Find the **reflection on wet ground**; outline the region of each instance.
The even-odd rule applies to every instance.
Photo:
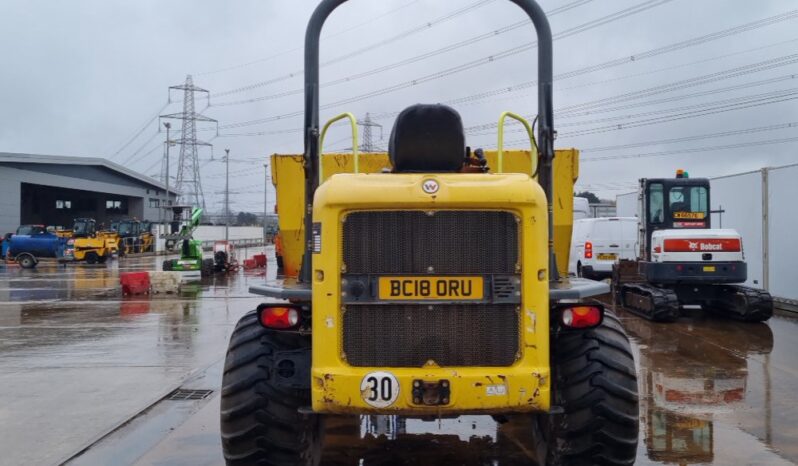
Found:
[[[177,295],[123,298],[117,290],[119,271],[156,268],[157,258],[131,258],[112,263],[108,268],[53,267],[30,271],[0,267],[0,448],[3,464],[58,464],[86,447],[95,445],[72,461],[76,464],[104,464],[112,457],[115,464],[209,465],[222,463],[218,431],[218,377],[230,331],[239,317],[260,301],[246,292],[248,285],[264,281],[262,272],[255,271],[193,283]],[[794,387],[798,386],[798,320],[777,316],[766,324],[748,324],[707,317],[699,313],[672,324],[653,324],[621,310],[617,311],[632,339],[638,367],[641,401],[638,464],[792,464],[798,460],[798,403]],[[501,424],[484,415],[427,421],[386,416],[332,417],[327,422],[323,465],[535,465],[536,443],[529,418],[518,417]],[[176,408],[159,403],[165,394],[185,383],[214,390],[212,397]]]

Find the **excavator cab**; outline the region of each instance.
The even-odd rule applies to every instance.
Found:
[[[709,209],[710,201],[710,188],[709,179],[699,178],[692,179],[677,173],[677,178],[667,178],[645,179],[641,180],[644,208],[644,222],[640,240],[641,250],[640,256],[650,260],[650,248],[652,232],[660,230],[679,229],[711,229],[711,221]]]

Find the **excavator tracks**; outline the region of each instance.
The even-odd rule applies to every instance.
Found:
[[[716,291],[715,298],[708,302],[706,308],[713,313],[738,320],[750,322],[762,322],[767,320],[773,315],[773,303],[771,295],[767,292],[763,290],[737,285],[716,285],[720,289]]]
[[[674,322],[680,315],[680,307],[677,295],[672,289],[661,288],[643,283],[634,283],[630,284],[623,284],[620,291],[620,304],[625,308],[647,319],[658,322]]]

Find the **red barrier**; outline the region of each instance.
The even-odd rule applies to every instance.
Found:
[[[244,269],[253,269],[257,267],[257,264],[255,259],[245,259],[243,262]]]
[[[255,259],[256,265],[259,269],[260,268],[266,267],[266,255],[264,254],[257,254],[253,256],[254,261]]]
[[[130,295],[149,294],[150,288],[149,272],[125,272],[120,274],[120,283],[122,287],[122,291],[124,295]]]

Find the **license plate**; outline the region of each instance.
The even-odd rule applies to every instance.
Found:
[[[445,276],[425,277],[403,276],[379,277],[379,298],[383,300],[482,300],[484,295],[483,277],[475,276],[464,277],[460,276]]]
[[[714,266],[703,266],[703,271],[706,272],[714,272],[716,271],[716,267]]]
[[[617,258],[617,254],[611,253],[603,253],[597,255],[597,259],[600,260],[614,260]]]

